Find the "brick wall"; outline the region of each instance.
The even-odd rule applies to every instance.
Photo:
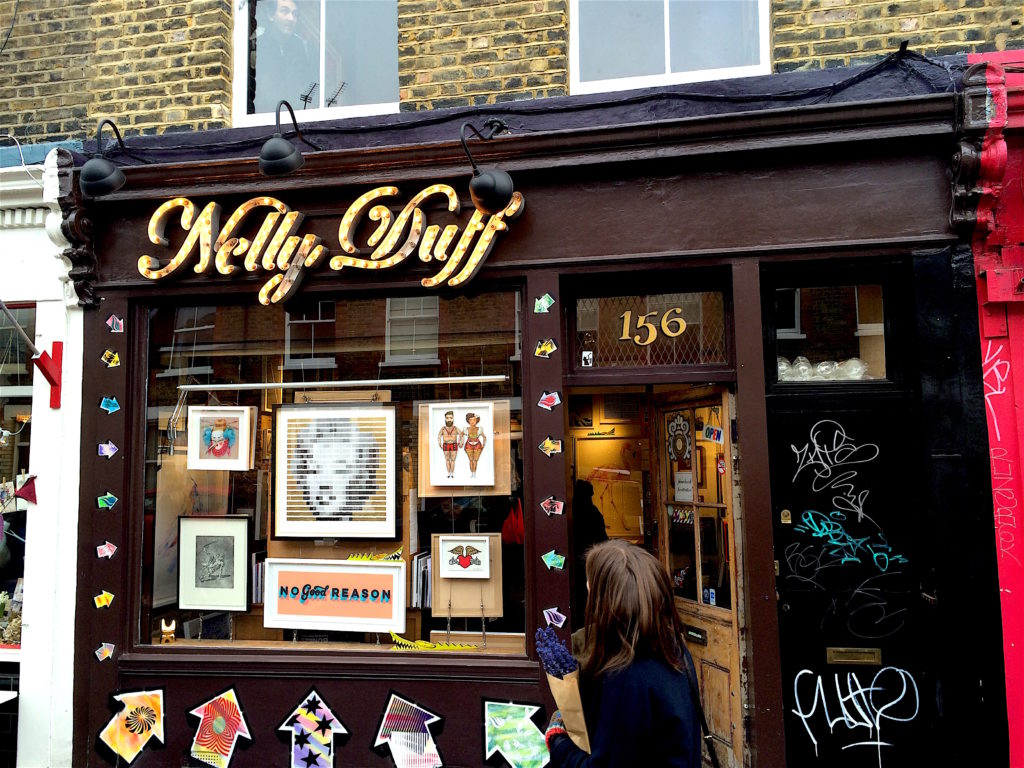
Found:
[[[801,68],[825,68],[870,62],[898,48],[901,40],[908,40],[911,49],[926,55],[938,55],[1024,48],[1024,4],[1019,0],[918,0],[879,2],[864,2],[860,0],[772,0],[771,11],[773,69],[780,72]]]
[[[568,0],[399,0],[399,76],[401,107],[404,111],[491,103],[568,94]]]

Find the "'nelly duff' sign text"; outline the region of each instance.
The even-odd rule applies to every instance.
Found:
[[[264,598],[264,626],[271,627],[323,629],[346,631],[405,631],[405,561],[371,561],[280,559],[267,559],[266,591]]]
[[[304,214],[269,196],[255,197],[240,205],[220,227],[221,205],[211,201],[197,214],[194,202],[181,196],[165,202],[152,214],[148,229],[149,240],[156,245],[169,246],[165,228],[175,212],[180,210],[180,227],[188,233],[175,255],[167,263],[152,255],[141,255],[137,265],[142,276],[156,281],[178,274],[192,261],[194,273],[205,274],[212,265],[217,274],[228,276],[241,271],[272,273],[259,292],[259,300],[264,306],[284,301],[299,287],[305,269],[315,268],[327,259],[330,269],[389,269],[403,262],[416,251],[420,261],[441,263],[438,273],[421,281],[424,287],[436,287],[446,283],[453,288],[463,284],[474,276],[494,246],[497,234],[508,229],[507,221],[520,215],[525,201],[517,191],[503,211],[489,216],[476,210],[462,230],[457,224],[427,224],[421,204],[433,196],[445,197],[448,211],[458,215],[461,206],[455,190],[446,184],[434,184],[414,195],[397,215],[382,200],[400,194],[396,186],[377,187],[356,199],[342,217],[338,232],[340,252],[332,256],[318,235],[300,233]],[[378,223],[365,244],[373,250],[366,259],[354,240],[354,232],[365,219]]]

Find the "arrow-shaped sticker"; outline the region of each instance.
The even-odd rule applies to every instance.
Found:
[[[188,714],[198,717],[200,721],[193,740],[190,753],[192,758],[220,768],[226,768],[230,763],[238,738],[252,739],[249,732],[236,695],[233,689],[229,689],[191,710]]]
[[[560,454],[562,451],[562,440],[555,440],[549,435],[538,447],[540,451],[550,458],[553,454]]]
[[[101,662],[111,657],[115,648],[115,644],[106,642],[104,642],[94,651],[95,657]]]
[[[548,293],[545,294],[535,299],[534,310],[534,314],[544,314],[548,313],[550,308],[555,304],[555,299]]]
[[[122,333],[124,329],[122,317],[121,318],[115,314],[111,314],[106,320],[106,324],[110,330],[111,333]]]
[[[334,754],[332,745],[335,734],[342,736],[349,732],[335,716],[314,688],[277,729],[281,731],[290,731],[291,737],[290,768],[332,768]]]
[[[556,606],[555,608],[545,609],[543,612],[546,622],[549,626],[554,626],[558,628],[562,627],[567,619],[567,617],[559,612]]]
[[[101,443],[97,445],[98,455],[110,459],[117,453],[119,449],[112,441],[109,440],[105,443]]]
[[[540,506],[543,512],[549,516],[558,515],[563,515],[564,502],[557,499],[552,495],[540,502]]]
[[[115,596],[111,593],[105,590],[94,597],[94,603],[96,608],[108,608]]]
[[[539,711],[540,706],[488,701],[484,700],[485,737],[485,760],[491,758],[496,752],[501,754],[512,768],[541,768],[549,763],[550,756],[546,747],[544,735],[531,718]]]
[[[553,392],[544,391],[538,401],[537,405],[541,408],[550,411],[552,411],[554,407],[561,403],[560,395],[557,391]]]
[[[412,702],[392,693],[390,697],[374,743],[374,748],[387,744],[396,768],[442,768],[443,764],[429,728],[431,724],[440,721],[440,717]]]
[[[565,556],[557,554],[557,553],[554,549],[542,555],[542,559],[549,570],[554,569],[562,570],[565,562]]]
[[[539,358],[550,358],[551,354],[556,351],[558,347],[554,339],[550,338],[538,341],[534,355]]]
[[[121,409],[116,397],[103,397],[100,404],[100,409],[104,411],[109,415]]]
[[[101,496],[97,497],[97,507],[101,509],[112,509],[118,501],[118,497],[107,490],[107,493]]]
[[[96,547],[97,558],[111,558],[117,550],[117,548],[113,543],[106,541],[105,543]]]
[[[146,745],[150,738],[155,738],[162,743],[164,742],[164,724],[163,691],[136,691],[115,695],[113,699],[124,706],[107,724],[98,737],[116,755],[130,765]]]
[[[101,361],[109,368],[119,367],[120,363],[120,359],[118,353],[107,348],[101,357]]]

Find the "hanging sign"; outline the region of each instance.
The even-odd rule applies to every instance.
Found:
[[[181,196],[164,202],[153,214],[147,227],[150,242],[167,248],[171,242],[165,235],[168,222],[180,209],[180,226],[188,235],[169,262],[147,254],[138,258],[138,270],[144,277],[156,281],[185,272],[185,266],[194,260],[193,273],[206,274],[212,265],[219,276],[258,272],[271,274],[258,293],[261,305],[282,303],[296,291],[305,271],[327,263],[331,270],[353,269],[382,270],[396,267],[416,252],[422,262],[443,264],[435,276],[420,280],[423,287],[460,286],[473,278],[492,249],[497,238],[524,209],[524,197],[517,191],[503,211],[490,216],[475,210],[461,232],[458,224],[425,224],[428,218],[420,206],[432,196],[445,199],[449,213],[459,214],[460,198],[451,186],[436,183],[415,194],[396,216],[382,200],[399,195],[398,187],[386,186],[375,188],[357,198],[342,216],[338,230],[339,247],[331,253],[318,235],[300,233],[305,215],[273,197],[255,197],[239,205],[221,227],[221,204],[209,201],[197,216],[197,205]],[[366,244],[374,249],[366,259],[354,240],[355,231],[366,220],[379,222]],[[263,218],[258,227],[254,223],[261,214]]]
[[[723,444],[724,440],[724,433],[722,427],[713,426],[709,424],[704,427],[703,432],[703,440],[713,442],[719,444]]]

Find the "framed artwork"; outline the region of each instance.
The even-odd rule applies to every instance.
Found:
[[[404,561],[370,561],[282,558],[267,558],[266,563],[264,602],[264,626],[270,628],[312,629],[365,632],[404,632],[406,625],[406,565]]]
[[[433,565],[429,573],[432,604],[435,618],[442,617],[459,618],[502,617],[503,611],[501,533],[466,535],[444,534],[432,534],[430,552]],[[488,543],[486,547],[474,547],[488,550],[489,567],[490,575],[486,578],[454,578],[442,577],[439,564],[448,562],[453,554],[442,549],[442,539],[482,539]]]
[[[438,564],[441,578],[486,579],[490,578],[490,539],[486,536],[455,534],[443,534],[438,536],[441,559]]]
[[[250,519],[246,516],[191,517],[181,516],[178,520],[178,607],[182,609],[247,611],[249,606],[248,594]]]
[[[425,402],[418,403],[418,495],[422,497],[500,495],[509,494],[511,487],[511,433],[510,404],[508,400],[495,401]]]
[[[247,471],[252,468],[254,456],[254,424],[256,409],[251,407],[222,407],[192,406],[188,409],[188,438],[187,469]]]
[[[375,404],[361,405],[282,405],[275,411],[274,490],[274,536],[282,538],[394,538],[396,530],[396,419],[394,407]]]

